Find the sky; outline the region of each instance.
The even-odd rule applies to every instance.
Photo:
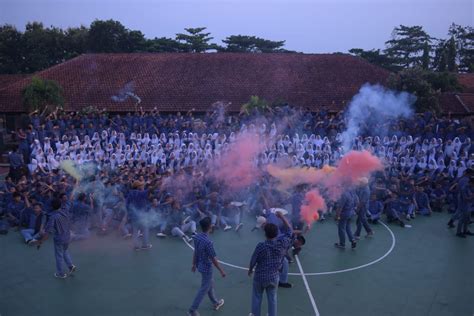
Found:
[[[128,28],[142,31],[147,38],[160,37],[174,37],[176,33],[183,31],[185,27],[196,27],[205,26],[214,38],[213,42],[221,44],[221,40],[231,35],[252,35],[273,40],[286,40],[286,49],[309,53],[347,52],[351,48],[373,49],[384,48],[384,43],[390,38],[393,28],[399,25],[422,25],[431,36],[445,39],[449,25],[453,23],[474,26],[474,0],[0,0],[0,24],[12,24],[22,31],[27,21],[40,21],[46,26],[55,26],[63,28],[82,25],[88,26],[96,19],[110,19],[119,20]]]

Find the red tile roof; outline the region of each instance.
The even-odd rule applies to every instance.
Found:
[[[130,98],[123,102],[115,102],[111,99],[128,83],[133,82],[135,94],[141,98],[144,110],[157,106],[160,111],[184,111],[194,108],[198,111],[204,111],[217,101],[225,101],[232,102],[229,110],[238,111],[241,105],[249,100],[251,95],[257,95],[270,101],[283,100],[293,105],[307,107],[315,110],[322,107],[328,107],[332,110],[341,110],[365,82],[385,84],[389,75],[388,71],[373,65],[360,58],[343,54],[265,54],[211,53],[203,54],[142,53],[138,54],[86,54],[37,73],[40,77],[58,81],[63,88],[66,102],[65,109],[74,111],[86,106],[106,107],[110,111],[133,111],[134,100]],[[28,83],[30,79],[23,79],[0,91],[0,112],[18,112],[23,110],[21,102],[21,91]]]
[[[26,78],[30,76],[29,74],[0,74],[0,90],[4,89],[11,84],[16,82],[22,79]]]
[[[451,112],[453,114],[463,114],[461,115],[470,114],[474,113],[474,93],[442,93],[439,98],[440,105],[442,112],[447,113]]]
[[[458,80],[461,85],[463,88],[463,92],[468,93],[474,93],[474,74],[468,73],[470,74],[459,74],[458,76]]]

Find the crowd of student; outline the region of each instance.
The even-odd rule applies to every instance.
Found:
[[[59,197],[72,216],[72,241],[88,238],[91,229],[96,229],[99,234],[106,234],[115,229],[125,238],[133,237],[135,249],[147,249],[151,247],[149,235],[150,229],[159,237],[178,236],[190,242],[198,220],[209,215],[215,228],[239,230],[242,226],[242,217],[245,211],[258,216],[264,208],[287,207],[295,226],[300,224],[299,211],[303,198],[300,187],[289,196],[284,196],[273,187],[271,177],[267,175],[251,186],[231,195],[223,193],[223,184],[205,176],[211,161],[217,159],[232,146],[239,133],[246,132],[260,135],[265,141],[265,149],[254,162],[258,166],[284,161],[293,166],[320,168],[325,165],[335,165],[342,155],[341,134],[345,128],[344,113],[331,114],[324,111],[313,113],[290,107],[278,107],[273,112],[258,116],[222,115],[219,111],[199,115],[191,113],[161,115],[158,111],[132,113],[109,116],[105,113],[87,114],[55,112],[45,118],[34,111],[29,117],[28,128],[16,131],[19,149],[10,155],[10,174],[2,184],[1,216],[3,226],[19,227],[26,243],[34,243],[39,239],[51,208],[51,200]],[[370,182],[370,198],[367,209],[370,222],[376,223],[385,212],[388,220],[404,225],[418,214],[423,215],[445,211],[455,214],[448,225],[459,219],[458,208],[465,204],[472,205],[472,200],[462,194],[474,167],[474,147],[471,143],[473,129],[469,123],[445,117],[439,119],[429,112],[401,120],[384,120],[361,127],[360,134],[353,142],[353,149],[370,151],[385,163],[385,171],[374,174]],[[61,161],[73,161],[82,177],[79,181],[60,168]],[[183,179],[188,184],[186,188],[166,185],[168,179]],[[464,236],[470,231],[462,227],[457,234]],[[385,131],[385,135],[373,135],[378,131]]]

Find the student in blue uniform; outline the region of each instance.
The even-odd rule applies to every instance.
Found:
[[[209,238],[209,234],[212,229],[212,220],[208,217],[204,217],[199,223],[203,232],[194,236],[194,251],[192,263],[192,272],[197,271],[201,273],[201,286],[188,312],[188,316],[196,316],[200,314],[197,311],[205,295],[208,294],[209,298],[213,304],[214,310],[217,310],[224,305],[224,299],[217,300],[214,290],[213,272],[212,265],[214,265],[219,271],[222,277],[226,276],[225,272],[221,267],[218,261],[216,253],[212,242]]]
[[[27,207],[26,214],[26,218],[27,228],[22,229],[21,232],[26,244],[33,244],[37,243],[41,236],[44,232],[44,228],[46,221],[46,216],[43,212],[42,207],[40,203],[34,203],[31,207],[29,200],[25,196],[25,200]]]
[[[383,212],[384,207],[382,202],[379,201],[375,192],[372,192],[370,196],[369,207],[369,215],[370,219],[369,219],[372,224],[377,224],[379,219],[380,219]]]
[[[370,190],[368,183],[368,179],[364,177],[360,179],[360,184],[356,192],[358,197],[359,203],[357,209],[357,217],[356,226],[357,228],[354,237],[356,240],[360,239],[360,235],[363,226],[367,234],[366,237],[372,237],[374,234],[367,221],[367,213],[369,208]]]
[[[416,208],[419,214],[423,215],[428,216],[432,214],[432,210],[430,205],[430,201],[428,195],[423,191],[423,187],[419,186],[418,186],[414,195],[414,199],[416,207]]]
[[[65,209],[61,208],[62,202],[58,199],[54,199],[51,203],[52,213],[45,227],[45,232],[40,239],[37,247],[39,248],[44,241],[49,238],[49,235],[53,234],[54,248],[55,253],[56,269],[55,277],[63,279],[76,270],[76,267],[73,263],[70,255],[68,249],[70,241],[70,230],[71,226],[69,213]],[[66,274],[63,266],[65,262],[68,269]]]
[[[348,238],[351,243],[351,247],[354,248],[356,247],[356,240],[352,234],[351,225],[351,219],[355,213],[355,209],[359,203],[359,200],[354,190],[350,189],[343,192],[337,204],[336,217],[338,220],[338,228],[339,242],[334,244],[336,248],[345,249],[345,234]]]
[[[148,210],[148,204],[147,206],[148,196],[148,190],[144,190],[144,183],[138,180],[133,183],[132,188],[128,193],[126,199],[127,217],[131,224],[133,230],[133,234],[132,236],[134,248],[136,250],[147,250],[152,248],[152,245],[149,241],[149,229],[148,225],[144,225],[141,218],[142,214]],[[139,232],[144,236],[140,244],[139,237]]]
[[[469,183],[460,187],[459,192],[459,208],[462,213],[458,222],[456,236],[462,238],[466,238],[466,236],[474,236],[474,233],[469,231],[468,227],[470,223],[470,219],[474,201],[474,177],[470,175]]]
[[[268,316],[277,316],[277,290],[279,282],[279,278],[283,259],[292,243],[292,232],[291,225],[281,212],[277,212],[276,216],[281,219],[284,225],[279,234],[279,230],[278,226],[272,223],[265,224],[264,228],[266,240],[257,245],[252,255],[247,275],[252,276],[255,269],[255,274],[253,279],[252,302],[252,311],[250,315],[257,316],[261,316],[261,305],[263,293],[266,290],[268,303]]]

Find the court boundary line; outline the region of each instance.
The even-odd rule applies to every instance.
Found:
[[[328,275],[348,272],[358,270],[375,264],[386,258],[392,252],[395,247],[396,243],[396,238],[392,230],[386,224],[381,221],[378,222],[383,225],[388,231],[392,239],[392,243],[389,249],[385,254],[378,258],[368,263],[354,267],[340,270],[320,272],[311,273],[305,273],[305,276],[309,276]],[[239,266],[223,261],[219,260],[219,264],[220,263],[226,266],[242,270],[248,270],[248,268],[243,267]],[[187,246],[193,250],[195,249],[190,243],[183,239]],[[288,275],[295,276],[301,276],[301,272],[299,273],[288,273]]]
[[[315,316],[320,316],[319,310],[318,309],[313,295],[308,283],[306,276],[304,272],[300,261],[298,255],[295,255],[295,258],[303,280],[303,282],[307,291],[309,298],[315,314]]]

